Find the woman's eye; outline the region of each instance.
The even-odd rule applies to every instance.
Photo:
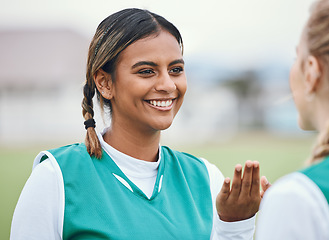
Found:
[[[185,70],[181,67],[176,67],[172,69],[171,68],[170,73],[180,74],[178,73],[180,73],[184,71]]]
[[[146,69],[138,71],[139,74],[145,75],[149,75],[154,73],[155,72],[151,69]]]

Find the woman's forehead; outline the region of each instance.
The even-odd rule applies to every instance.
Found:
[[[119,57],[118,62],[123,61],[135,62],[137,60],[146,60],[170,58],[175,59],[182,58],[182,54],[180,46],[176,38],[171,34],[165,31],[161,31],[160,33],[152,35],[142,39],[140,39],[130,45],[125,49],[121,52]]]

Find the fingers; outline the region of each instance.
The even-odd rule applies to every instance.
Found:
[[[220,192],[219,192],[217,197],[219,201],[223,201],[227,199],[229,197],[230,191],[230,178],[226,177],[224,181],[221,189]]]
[[[261,186],[263,191],[265,192],[271,185],[268,181],[266,177],[264,176],[262,176],[261,179]]]
[[[263,197],[263,196],[266,191],[271,185],[268,181],[266,177],[264,176],[262,176],[260,182],[261,180],[261,186],[262,190],[261,193],[261,197]]]
[[[258,196],[259,198],[260,186],[260,173],[259,162],[255,161],[253,163],[253,168],[252,179],[251,188],[250,192],[252,196]]]
[[[228,184],[224,182],[222,189],[220,193],[221,195],[231,199],[237,199],[241,197],[244,198],[251,196],[259,198],[260,190],[260,173],[259,162],[255,161],[253,162],[249,160],[245,163],[244,173],[242,178],[242,165],[238,164],[235,166],[234,175],[232,181],[232,186],[230,190],[229,178],[228,180]],[[265,188],[266,184],[266,177],[263,181],[264,185],[263,189],[265,192],[267,188]]]
[[[246,160],[245,167],[242,181],[241,192],[242,197],[244,197],[250,195],[250,192],[253,178],[253,162],[249,160],[247,162]]]
[[[240,194],[241,187],[241,183],[242,179],[241,180],[242,171],[242,167],[240,164],[236,164],[234,174],[232,182],[232,187],[230,197],[234,198],[238,198]]]

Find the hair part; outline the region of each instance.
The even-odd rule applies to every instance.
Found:
[[[94,80],[94,76],[99,69],[103,70],[107,73],[111,75],[111,81],[115,82],[115,71],[117,62],[121,52],[136,41],[150,36],[159,34],[162,31],[167,31],[175,37],[183,52],[183,42],[180,33],[176,27],[164,18],[147,10],[132,8],[128,8],[115,13],[106,18],[100,23],[90,44],[88,54],[86,74],[86,79],[84,87],[84,97],[82,103],[82,115],[86,121],[94,117],[93,104],[93,98],[96,93],[100,106],[102,115],[104,118],[104,108],[109,109],[110,115],[112,107],[110,100],[103,98],[96,87]],[[94,127],[88,127],[85,142],[89,154],[98,158],[102,158],[102,149]]]

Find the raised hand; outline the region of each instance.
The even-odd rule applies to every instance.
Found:
[[[248,219],[256,214],[259,208],[260,202],[262,197],[260,191],[260,185],[259,164],[258,162],[246,161],[243,176],[242,175],[242,166],[239,164],[235,166],[235,169],[232,184],[232,188],[230,188],[230,178],[225,179],[221,190],[217,196],[216,201],[216,206],[218,214],[221,220],[225,221],[230,222]],[[270,185],[266,179],[267,178],[262,178],[262,183],[263,191],[265,191]]]

